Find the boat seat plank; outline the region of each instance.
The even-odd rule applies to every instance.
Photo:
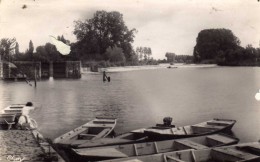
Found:
[[[83,136],[92,136],[93,137],[97,135],[90,134],[82,133],[78,135]]]
[[[113,138],[115,139],[106,138],[102,138],[97,140],[83,141],[85,142],[79,145],[78,144],[78,148],[91,147],[97,146],[106,145],[113,143],[114,144],[127,143],[133,141],[131,140],[125,139],[121,139]]]
[[[123,158],[128,157],[127,155],[114,148],[97,148],[95,149],[78,149],[73,151],[77,152],[77,153],[82,156],[97,157],[102,157],[119,158]]]
[[[175,162],[186,162],[180,159],[178,159],[172,156],[166,156],[166,159],[169,159],[172,161],[173,160]],[[168,161],[169,160],[167,160],[167,161]]]
[[[186,134],[183,128],[184,127],[180,127],[176,128],[171,128],[170,131],[171,129],[171,134],[178,135],[185,135]]]
[[[237,150],[233,148],[216,148],[212,150],[214,150],[214,151],[224,154],[239,158],[241,158],[241,160],[244,159],[249,159],[253,158],[258,157],[258,156],[245,152]]]
[[[209,121],[208,120],[207,125],[215,125],[222,126],[226,126],[231,124],[231,122],[224,121],[220,121],[212,120],[214,121]]]
[[[198,149],[196,150],[203,149],[207,149],[208,147],[204,145],[198,143],[188,140],[176,140],[175,142],[179,144],[183,145],[190,148],[191,149]]]
[[[124,160],[121,162],[143,162],[141,160],[137,159],[132,159],[128,160]]]
[[[103,137],[112,129],[107,128],[103,130],[92,139],[98,139]]]
[[[183,128],[185,131],[187,135],[192,134],[193,134],[192,130],[190,126],[184,126]]]
[[[221,129],[225,126],[215,125],[202,124],[198,124],[196,125],[192,125],[191,127],[205,128],[212,129]]]
[[[159,152],[158,147],[156,142],[154,142],[155,150],[158,155]]]
[[[236,140],[230,137],[226,136],[224,136],[219,134],[215,134],[213,135],[207,136],[206,138],[207,140],[211,140],[223,143],[231,143],[235,141]]]
[[[132,145],[134,146],[135,155],[138,156],[139,156],[138,153],[137,149],[136,144]]]
[[[94,120],[93,123],[98,124],[114,124],[115,122],[115,121],[101,120]]]
[[[252,145],[244,146],[236,146],[239,148],[243,148],[244,147],[249,148],[253,148],[259,150],[260,150],[260,144],[256,145]]]

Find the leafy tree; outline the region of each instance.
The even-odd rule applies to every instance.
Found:
[[[32,41],[30,39],[28,52],[31,54],[33,53],[34,49],[34,47]]]
[[[150,47],[148,47],[147,50],[148,59],[150,59],[152,54],[152,51]]]
[[[56,61],[61,61],[62,59],[60,53],[57,51],[56,46],[50,43],[47,43],[43,46],[38,46],[36,49],[35,59],[41,61],[45,62]]]
[[[165,55],[166,59],[167,57],[167,62],[170,63],[174,62],[175,60],[175,53],[173,53],[167,52]]]
[[[5,60],[10,61],[11,58],[12,60],[12,55],[14,52],[15,47],[16,43],[16,39],[14,38],[4,38],[0,40],[0,56],[2,60]]]
[[[98,54],[102,57],[103,59],[107,48],[116,46],[122,49],[125,56],[128,61],[132,60],[133,49],[131,44],[134,38],[134,34],[136,30],[134,29],[129,30],[125,24],[123,17],[121,13],[115,11],[111,12],[101,11],[97,11],[94,15],[94,17],[90,19],[83,21],[76,21],[75,24],[74,34],[76,35],[78,41],[73,49],[73,53],[80,52],[81,56],[86,55],[90,55],[86,58],[92,58],[96,59],[99,57]]]
[[[175,61],[173,62],[180,63],[193,63],[193,56],[187,55],[175,55]]]
[[[144,61],[148,60],[148,52],[147,47],[143,47],[144,60],[146,60]]]
[[[19,50],[19,46],[18,42],[16,42],[15,49],[15,53],[16,55],[20,53]]]
[[[28,51],[25,52],[28,53],[32,61],[33,59],[33,55],[34,47],[32,42],[31,39],[29,43],[29,47]]]
[[[139,57],[139,61],[140,60],[144,59],[146,61],[150,59],[152,54],[152,51],[150,47],[137,47],[136,52]]]
[[[106,56],[110,59],[107,59],[111,62],[115,62],[119,63],[117,62],[125,63],[126,59],[123,53],[123,50],[120,48],[116,46],[112,48],[111,47],[107,48],[106,52]]]
[[[234,50],[239,47],[240,43],[239,39],[233,34],[231,30],[225,29],[207,29],[199,32],[196,45],[194,48],[193,56],[194,55],[195,62],[201,62],[202,60],[206,60],[215,59],[220,51]]]

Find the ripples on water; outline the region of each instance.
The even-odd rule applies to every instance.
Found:
[[[32,113],[32,117],[36,119],[39,125],[39,130],[47,137],[54,138],[92,119],[96,116],[108,116],[118,118],[118,124],[115,132],[120,133],[143,127],[148,127],[160,122],[162,122],[162,118],[166,116],[172,116],[177,125],[184,125],[193,124],[214,118],[227,118],[238,120],[232,131],[240,138],[242,142],[247,142],[259,140],[260,136],[260,103],[255,100],[254,96],[260,87],[260,68],[244,67],[228,68],[230,67],[214,67],[210,68],[192,68],[164,69],[143,70],[113,73],[109,73],[112,79],[110,83],[102,83],[102,74],[83,74],[82,78],[78,80],[50,80],[38,82],[37,88],[32,87],[24,82],[0,82],[0,105],[2,108],[13,103],[25,103],[31,100],[38,108]]]

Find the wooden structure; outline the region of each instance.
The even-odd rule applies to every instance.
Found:
[[[58,78],[81,78],[81,62],[79,61],[75,61],[53,62],[43,62],[21,61],[15,61],[11,62],[1,61],[0,64],[0,78],[1,78],[5,80],[15,80],[20,81],[18,80],[35,79],[48,79],[49,77]]]

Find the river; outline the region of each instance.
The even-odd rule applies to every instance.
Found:
[[[96,116],[108,116],[118,118],[118,123],[116,129],[116,133],[123,133],[134,129],[152,126],[158,123],[162,123],[162,117],[171,116],[175,124],[180,126],[194,124],[215,118],[224,118],[238,120],[233,129],[234,134],[244,142],[250,142],[260,140],[260,101],[256,101],[255,96],[260,87],[260,68],[256,67],[181,67],[169,69],[164,68],[129,71],[112,72],[107,74],[112,78],[110,83],[102,81],[102,73],[87,73],[83,74],[81,79],[76,80],[62,79],[56,80],[52,79],[39,81],[36,88],[30,86],[25,82],[8,82],[0,81],[0,107],[2,108],[14,103],[25,103],[30,100],[37,107],[30,115],[38,122],[39,130],[44,136],[52,139],[92,119]]]

